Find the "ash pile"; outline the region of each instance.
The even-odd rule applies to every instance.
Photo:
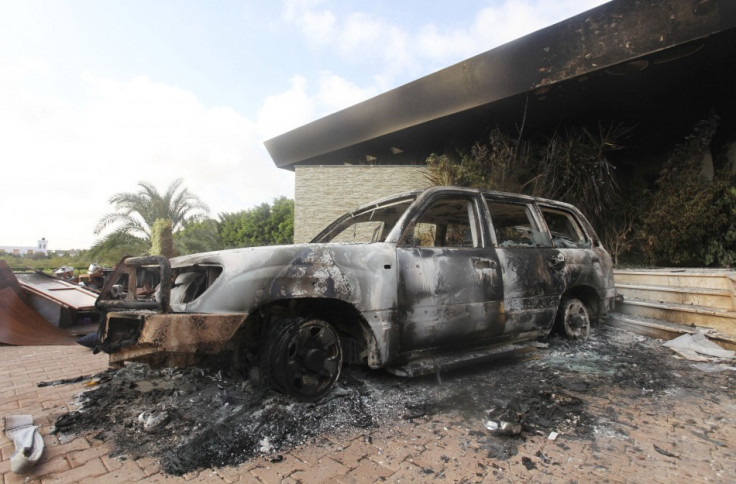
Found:
[[[554,338],[523,359],[510,359],[422,378],[404,379],[381,372],[346,368],[337,386],[325,399],[314,403],[301,403],[221,369],[185,368],[152,369],[142,364],[127,364],[124,368],[95,375],[90,381],[94,386],[79,397],[80,410],[60,416],[54,428],[61,436],[93,432],[96,438],[114,443],[116,455],[157,457],[164,472],[177,475],[204,468],[234,466],[258,455],[278,463],[283,452],[327,434],[342,438],[351,433],[369,433],[375,429],[413,422],[418,425],[441,413],[456,416],[471,430],[470,435],[481,443],[491,459],[507,459],[517,454],[517,446],[532,434],[553,438],[561,434],[566,439],[593,439],[595,431],[626,411],[624,400],[621,408],[609,408],[605,415],[590,413],[589,400],[613,391],[632,396],[630,402],[663,397],[670,391],[702,391],[708,380],[702,378],[702,369],[674,356],[661,342],[610,327],[601,327],[581,344]],[[723,381],[712,383],[715,391],[722,391]]]

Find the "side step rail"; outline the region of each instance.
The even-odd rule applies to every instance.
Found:
[[[537,350],[537,345],[533,343],[527,344],[517,344],[493,347],[465,353],[457,353],[434,356],[421,359],[402,365],[388,367],[387,371],[395,375],[403,377],[414,377],[436,373],[440,371],[450,370],[470,365],[478,364],[509,357],[517,357]]]

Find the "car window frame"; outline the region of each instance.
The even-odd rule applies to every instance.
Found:
[[[483,193],[481,198],[486,212],[487,228],[493,248],[525,248],[529,249],[540,248],[553,248],[552,239],[546,224],[541,218],[541,213],[533,200],[519,199],[509,198],[501,196],[497,197],[490,193]],[[531,228],[541,234],[549,241],[545,244],[523,245],[516,245],[504,246],[499,244],[496,234],[495,226],[489,205],[488,207],[489,202],[524,206],[531,217],[531,221],[536,225],[536,228]]]
[[[476,193],[470,193],[463,191],[448,191],[446,192],[436,193],[426,199],[418,198],[414,205],[405,213],[406,221],[402,224],[401,231],[396,243],[398,248],[415,248],[456,249],[468,249],[475,250],[488,247],[489,236],[487,230],[487,225],[484,221],[486,207],[480,203],[481,196]],[[438,246],[424,247],[408,242],[410,234],[413,236],[414,227],[417,222],[426,211],[435,205],[435,203],[443,199],[455,199],[468,201],[471,205],[479,243],[475,246]]]
[[[582,233],[587,246],[583,247],[554,247],[560,249],[589,249],[598,246],[597,238],[591,235],[589,232],[587,224],[583,222],[580,215],[576,209],[571,208],[548,203],[541,202],[536,204],[542,221],[554,245],[554,238],[544,215],[543,209],[547,209],[563,213],[571,216]]]

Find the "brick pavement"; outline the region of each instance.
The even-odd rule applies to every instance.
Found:
[[[61,439],[48,433],[56,418],[74,407],[74,395],[84,390],[84,382],[38,388],[36,382],[93,374],[108,367],[106,355],[94,355],[80,346],[24,347],[0,346],[0,415],[32,414],[44,437],[46,448],[41,461],[30,475],[18,476],[9,471],[9,458],[14,448],[4,434],[0,438],[0,471],[4,483],[149,482],[285,482],[447,482],[718,482],[736,482],[736,437],[733,431],[736,421],[736,406],[733,398],[674,393],[663,399],[638,401],[635,395],[625,395],[615,389],[606,395],[584,396],[591,414],[606,416],[609,408],[618,408],[617,417],[608,421],[602,417],[593,440],[576,440],[562,435],[555,441],[548,440],[546,435],[527,435],[516,455],[507,460],[489,459],[489,438],[480,422],[471,422],[451,413],[434,415],[397,423],[393,426],[341,436],[325,436],[312,443],[283,453],[283,461],[274,463],[263,457],[254,458],[235,468],[207,469],[180,477],[165,476],[152,458],[129,459],[111,456],[111,445],[98,440],[91,434]]]

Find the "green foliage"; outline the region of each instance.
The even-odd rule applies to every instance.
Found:
[[[226,248],[247,247],[266,245],[288,244],[293,242],[294,201],[282,197],[275,199],[272,206],[267,203],[263,203],[255,208],[235,213],[226,213],[220,214],[220,236]]]
[[[426,160],[428,168],[426,176],[429,182],[436,186],[471,186],[473,185],[468,178],[468,170],[463,166],[464,160],[455,160],[446,155],[439,155],[432,153]]]
[[[543,139],[527,140],[513,138],[497,129],[492,130],[487,141],[476,143],[468,153],[459,153],[455,159],[445,155],[430,155],[427,160],[428,168],[428,178],[434,185],[453,185],[470,186],[547,197],[575,204],[587,213],[590,218],[601,218],[616,199],[617,186],[615,181],[613,167],[605,157],[608,151],[620,148],[616,141],[628,131],[617,125],[606,128],[599,126],[596,134],[583,127],[570,127]]]
[[[151,229],[157,219],[171,220],[172,231],[176,231],[187,221],[192,221],[200,219],[205,216],[209,209],[196,195],[181,187],[183,180],[178,178],[168,188],[166,192],[162,194],[149,182],[139,182],[140,189],[137,193],[121,192],[113,195],[110,200],[116,211],[102,216],[95,229],[95,233],[99,234],[111,225],[120,224],[116,231],[126,233],[147,239],[151,239]]]
[[[293,243],[294,227],[294,201],[283,197],[274,200],[271,210],[272,226],[274,230],[271,238],[274,244],[289,244]]]
[[[604,127],[599,125],[596,134],[583,127],[566,129],[563,134],[555,133],[547,142],[544,155],[540,157],[542,168],[540,175],[534,179],[534,193],[542,196],[571,203],[586,211],[589,218],[600,221],[605,218],[606,214],[616,201],[618,188],[614,173],[614,168],[606,157],[606,153],[620,148],[618,141],[628,130],[619,126]]]
[[[454,157],[443,155],[432,154],[427,158],[428,172],[427,178],[433,185],[450,185],[465,186],[513,192],[521,192],[522,183],[518,179],[527,176],[528,166],[528,143],[520,143],[495,128],[491,132],[487,143],[478,142],[471,149],[469,153],[460,153]]]
[[[646,205],[647,209],[643,214],[640,237],[647,262],[654,264],[683,266],[690,265],[715,265],[724,266],[733,264],[736,259],[736,191],[733,177],[725,173],[720,173],[713,182],[701,175],[703,156],[708,150],[717,127],[718,117],[712,116],[697,124],[692,134],[687,137],[684,143],[676,147],[666,162],[657,181],[654,193],[649,194]]]
[[[167,258],[170,258],[174,256],[174,250],[172,232],[172,221],[162,218],[158,218],[154,223],[152,227],[151,244],[150,255],[162,255]]]
[[[723,238],[718,237],[718,233],[711,237],[705,250],[704,257],[704,261],[705,265],[716,265],[724,267],[733,267],[736,262],[736,189],[732,180],[731,186],[725,187],[724,196],[718,199],[716,210],[725,214],[728,220],[725,224],[725,229]]]
[[[90,264],[90,260],[87,255],[88,251],[81,251],[73,254],[57,255],[51,255],[45,256],[41,254],[36,254],[29,256],[14,255],[0,250],[0,259],[5,260],[8,265],[13,269],[28,269],[41,270],[45,272],[51,272],[56,269],[63,266],[70,266],[74,268],[77,275],[82,271],[86,271]]]
[[[174,246],[176,253],[182,255],[213,251],[223,249],[225,246],[218,231],[218,225],[217,221],[209,218],[197,221],[190,221],[184,222],[182,229],[178,231],[174,234]]]
[[[151,183],[143,181],[138,184],[141,189],[137,192],[121,192],[115,194],[109,199],[116,211],[107,214],[100,219],[95,229],[95,234],[100,234],[109,227],[117,225],[115,231],[103,237],[90,250],[90,258],[95,261],[107,264],[116,264],[123,255],[141,255],[150,251],[155,254],[162,254],[168,257],[174,256],[172,234],[189,224],[202,219],[209,209],[198,197],[182,187],[183,179],[176,179],[164,193],[160,193]],[[154,227],[158,223],[158,235],[154,237]]]
[[[123,256],[127,255],[132,256],[146,255],[150,247],[148,241],[142,238],[132,235],[120,232],[114,232],[104,237],[98,241],[86,252],[87,261],[87,267],[92,261],[107,266],[113,266],[119,262]]]

